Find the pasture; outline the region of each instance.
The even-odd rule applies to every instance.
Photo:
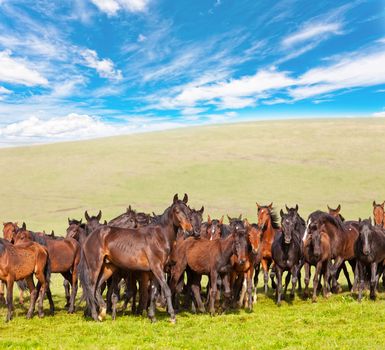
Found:
[[[25,221],[30,229],[52,231],[59,235],[64,234],[68,217],[80,219],[85,210],[95,213],[102,208],[104,218],[108,220],[124,211],[129,204],[141,211],[161,213],[171,202],[174,193],[189,193],[190,205],[197,208],[205,205],[205,213],[215,217],[225,214],[235,216],[241,213],[252,222],[256,220],[256,201],[261,204],[273,203],[277,211],[286,204],[290,206],[299,203],[299,212],[305,219],[311,211],[341,204],[343,216],[348,219],[371,216],[373,199],[382,202],[385,198],[385,125],[382,119],[327,119],[321,120],[264,121],[227,125],[216,125],[87,141],[0,150],[1,216],[3,221]],[[262,294],[262,282],[260,277],[258,301],[252,314],[242,310],[214,317],[184,313],[177,315],[177,325],[170,324],[166,313],[160,310],[157,324],[151,324],[147,318],[128,315],[119,317],[114,322],[108,317],[104,323],[97,323],[84,319],[81,307],[74,315],[68,315],[64,309],[62,278],[55,276],[51,285],[59,311],[54,317],[26,320],[24,308],[18,307],[13,320],[7,324],[0,322],[0,348],[158,348],[182,348],[329,349],[382,349],[384,345],[382,330],[385,325],[385,296],[382,289],[375,303],[365,298],[360,305],[347,290],[326,300],[320,297],[316,305],[297,296],[293,303],[284,302],[279,309],[275,304],[272,289],[267,297]],[[1,308],[0,318],[4,318],[6,310]]]

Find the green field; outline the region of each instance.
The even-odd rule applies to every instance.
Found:
[[[290,207],[298,202],[301,215],[305,218],[311,211],[341,204],[344,218],[351,219],[371,216],[373,199],[382,202],[385,198],[385,122],[381,119],[352,119],[266,121],[228,125],[199,127],[86,141],[0,150],[1,169],[0,174],[0,214],[3,221],[25,221],[31,230],[55,230],[56,234],[64,234],[68,217],[80,218],[86,209],[93,214],[100,209],[107,220],[123,212],[129,204],[141,211],[160,212],[170,204],[174,193],[188,193],[193,207],[205,206],[205,213],[215,217],[228,213],[231,217],[242,213],[252,221],[256,220],[256,201],[261,204],[273,202],[278,210],[287,203]],[[297,298],[292,304],[285,303],[277,309],[271,294],[267,297],[260,295],[253,313],[240,311],[214,317],[184,313],[180,314],[176,325],[169,324],[166,314],[160,309],[158,323],[152,325],[145,317],[121,316],[114,322],[109,318],[100,324],[85,320],[81,309],[74,315],[68,315],[62,309],[53,317],[29,321],[24,318],[26,310],[18,307],[13,321],[7,324],[0,323],[0,348],[89,348],[112,349],[116,348],[199,349],[203,348],[266,349],[383,349],[385,345],[383,334],[385,323],[385,296],[382,290],[376,303],[366,299],[360,304],[347,291],[324,301],[321,296],[317,304]],[[60,309],[64,305],[61,278],[53,278],[53,287],[56,303]],[[5,317],[6,311],[2,307],[0,317]]]

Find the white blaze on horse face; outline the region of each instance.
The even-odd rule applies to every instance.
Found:
[[[308,229],[311,223],[311,218],[309,218],[304,234],[303,239],[302,238],[303,242],[306,240],[308,233]]]

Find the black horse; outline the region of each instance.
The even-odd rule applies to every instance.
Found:
[[[306,227],[305,221],[300,216],[298,213],[298,205],[294,208],[288,208],[286,205],[287,213],[285,214],[282,209],[280,210],[282,232],[278,232],[272,245],[272,257],[275,264],[275,269],[277,277],[277,285],[276,294],[277,304],[281,305],[282,285],[282,278],[283,272],[288,271],[285,284],[285,294],[291,275],[292,281],[292,289],[290,295],[293,299],[294,297],[295,289],[299,274],[300,269],[302,265],[302,257],[303,245],[302,240]]]
[[[385,258],[385,232],[381,227],[373,225],[371,219],[366,219],[362,221],[359,219],[359,236],[355,243],[355,254],[358,260],[359,288],[358,300],[361,301],[365,282],[366,269],[370,268],[370,299],[375,300],[376,296],[375,292],[379,275],[382,273],[383,267],[383,262]]]

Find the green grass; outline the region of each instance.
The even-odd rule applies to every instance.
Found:
[[[278,210],[286,203],[290,205],[299,204],[301,213],[305,218],[311,211],[342,203],[342,214],[348,219],[371,216],[373,200],[381,201],[385,199],[385,122],[380,119],[267,121],[220,126],[209,126],[78,142],[0,150],[1,169],[0,174],[0,214],[3,221],[25,221],[30,229],[50,231],[53,227],[57,234],[64,234],[68,217],[80,218],[87,208],[92,214],[102,208],[104,218],[109,219],[121,213],[129,203],[140,210],[160,212],[169,205],[175,192],[189,193],[191,205],[199,208],[203,204],[212,217],[224,214],[237,215],[242,212],[252,221],[256,220],[255,201],[264,204],[273,201]],[[171,325],[164,311],[159,311],[159,322],[151,325],[145,317],[121,316],[114,322],[109,318],[102,324],[84,320],[81,308],[72,316],[61,310],[52,318],[25,320],[26,310],[18,307],[13,321],[8,324],[0,323],[0,348],[148,348],[167,349],[174,348],[299,349],[384,349],[382,330],[385,325],[385,299],[383,291],[376,302],[365,300],[360,304],[346,291],[325,301],[321,296],[316,304],[298,298],[291,304],[285,303],[279,308],[275,306],[272,296],[266,297],[260,293],[253,314],[243,311],[212,317],[205,315],[180,314],[176,325]],[[56,303],[62,309],[64,304],[60,277],[55,277],[52,282]],[[6,311],[2,307],[0,317],[5,317]]]

